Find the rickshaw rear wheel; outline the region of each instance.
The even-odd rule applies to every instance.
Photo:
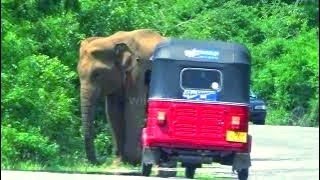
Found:
[[[185,177],[189,179],[193,179],[195,174],[196,168],[195,166],[186,166],[185,171]]]
[[[247,169],[240,169],[242,170],[237,170],[238,178],[240,180],[247,180],[249,175],[249,170]]]
[[[152,164],[148,164],[142,163],[142,175],[145,176],[150,176],[152,168]]]

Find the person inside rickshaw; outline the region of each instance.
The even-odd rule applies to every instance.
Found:
[[[217,91],[220,90],[221,84],[221,72],[217,70],[211,69],[197,69],[187,68],[189,69],[184,69],[181,74],[181,85],[183,89],[187,89],[206,90],[213,90]]]

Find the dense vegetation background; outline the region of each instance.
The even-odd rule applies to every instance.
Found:
[[[76,71],[76,67],[78,56],[79,42],[86,37],[93,36],[106,36],[120,30],[131,30],[139,28],[154,28],[166,36],[201,39],[216,39],[244,43],[251,51],[253,59],[252,74],[252,87],[256,93],[268,103],[268,112],[267,123],[285,125],[319,126],[319,112],[318,23],[318,1],[266,0],[232,0],[228,1],[218,0],[113,0],[108,1],[88,0],[1,0],[1,39],[2,43],[1,52],[1,142],[1,168],[20,168],[27,164],[38,164],[44,167],[50,167],[74,164],[85,161],[83,148],[79,107],[79,83]],[[108,128],[104,123],[102,114],[96,124],[98,128],[96,141],[101,157],[105,157],[112,152],[112,143]]]

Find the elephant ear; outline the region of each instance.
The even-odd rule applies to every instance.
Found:
[[[131,71],[134,66],[137,65],[138,61],[139,61],[138,58],[135,53],[133,53],[132,49],[125,43],[122,42],[115,45],[114,50],[115,53],[117,57],[116,62],[117,60],[116,64],[121,66],[120,67],[126,72]]]
[[[120,44],[116,44],[114,48],[114,50],[115,54],[119,57],[122,56],[123,53],[127,51],[130,52],[130,50],[128,46],[124,43],[118,43]]]

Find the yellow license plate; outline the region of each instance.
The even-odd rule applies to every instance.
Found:
[[[226,139],[227,141],[236,142],[246,143],[247,141],[247,133],[245,132],[228,131],[227,131],[226,134]]]

